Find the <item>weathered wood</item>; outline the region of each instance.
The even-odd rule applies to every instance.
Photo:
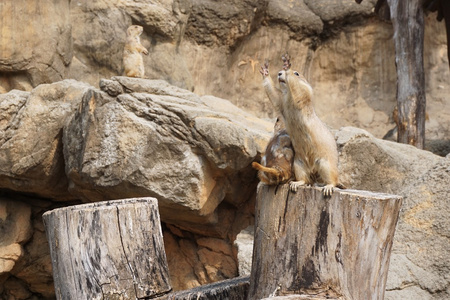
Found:
[[[45,213],[43,217],[50,246],[56,294],[58,299],[138,299],[166,294],[171,291],[168,268],[164,247],[157,203],[155,198],[136,198],[73,206],[53,210]]]
[[[258,191],[255,215],[255,237],[249,295],[249,299],[260,299],[272,296],[281,296],[293,294],[309,295],[311,299],[383,299],[392,243],[401,203],[401,197],[399,196],[351,190],[336,190],[331,198],[324,198],[320,188],[305,187],[296,193],[289,192],[288,185],[275,186],[262,186]]]
[[[398,127],[398,142],[413,145],[423,150],[425,138],[425,111],[426,107],[425,84],[423,58],[424,36],[424,14],[422,6],[422,0],[387,0],[390,8],[390,13],[394,31],[394,40],[396,55],[397,81]]]
[[[245,277],[240,277],[200,286],[192,289],[173,293],[168,296],[168,299],[173,300],[219,300],[223,299],[232,300],[243,300],[247,299],[250,278],[247,276]]]

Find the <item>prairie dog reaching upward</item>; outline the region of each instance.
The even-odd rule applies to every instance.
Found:
[[[141,53],[148,55],[148,50],[142,46],[140,40],[140,36],[143,31],[143,27],[138,25],[133,25],[128,27],[127,32],[127,37],[124,49],[123,58],[124,74],[129,77],[135,77],[144,78],[144,66],[143,59]]]
[[[276,108],[282,115],[284,119],[287,132],[292,140],[292,144],[295,154],[293,165],[295,180],[290,183],[290,189],[295,192],[299,186],[317,183],[324,184],[323,192],[324,196],[330,196],[333,192],[333,187],[340,186],[338,182],[338,155],[336,143],[333,136],[324,124],[316,115],[312,103],[313,90],[304,77],[297,72],[290,69],[290,62],[287,54],[282,57],[284,63],[283,70],[278,73],[278,80],[280,87],[280,92],[275,88],[272,80],[269,75],[268,63],[262,66],[261,73],[263,76],[263,83],[265,90],[271,101]]]
[[[260,164],[256,162],[252,162],[252,167],[258,170],[258,176],[261,181],[262,182],[268,185],[277,185],[288,181],[293,178],[292,165],[294,157],[294,152],[292,146],[291,140],[285,128],[285,125],[282,117],[278,117],[274,127],[274,134],[267,146],[263,157]]]

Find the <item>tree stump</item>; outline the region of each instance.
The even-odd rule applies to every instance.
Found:
[[[269,297],[302,294],[301,299],[383,299],[392,244],[402,199],[400,196],[352,190],[336,190],[331,198],[324,198],[320,188],[305,187],[296,193],[290,192],[287,184],[278,186],[261,186],[258,191],[255,215],[255,236],[249,294],[249,299],[261,299]]]
[[[157,202],[155,198],[137,198],[73,206],[53,210],[45,213],[43,217],[50,246],[56,295],[58,299],[138,299],[168,294],[171,290],[168,268],[163,241]]]

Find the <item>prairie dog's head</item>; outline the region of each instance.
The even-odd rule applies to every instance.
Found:
[[[127,31],[127,35],[133,37],[139,36],[141,35],[143,31],[143,27],[138,25],[132,25],[128,27]]]
[[[311,86],[303,75],[296,71],[293,71],[290,69],[287,70],[283,70],[278,73],[278,81],[280,85],[281,90],[285,93],[289,90],[289,85],[292,84],[299,84],[303,87],[307,89],[312,96],[313,91]]]

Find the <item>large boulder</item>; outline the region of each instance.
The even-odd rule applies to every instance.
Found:
[[[67,181],[64,172],[64,159],[62,155],[62,128],[78,107],[82,96],[87,90],[90,85],[72,80],[66,80],[57,83],[40,85],[31,92],[25,92],[14,90],[8,93],[0,95],[0,130],[0,187],[16,191],[36,194],[43,197],[64,200],[74,199],[67,191]]]
[[[70,193],[85,201],[95,201],[142,196],[152,196],[158,199],[163,221],[179,221],[183,219],[198,222],[210,222],[216,218],[215,209],[225,199],[234,203],[243,203],[254,193],[255,178],[236,180],[239,175],[253,173],[249,165],[263,151],[270,134],[271,124],[242,111],[225,100],[210,96],[200,97],[188,91],[170,85],[164,81],[114,77],[112,81],[104,81],[102,87],[111,93],[111,85],[125,92],[113,96],[101,91],[92,89],[85,93],[80,108],[64,129],[63,142]]]

